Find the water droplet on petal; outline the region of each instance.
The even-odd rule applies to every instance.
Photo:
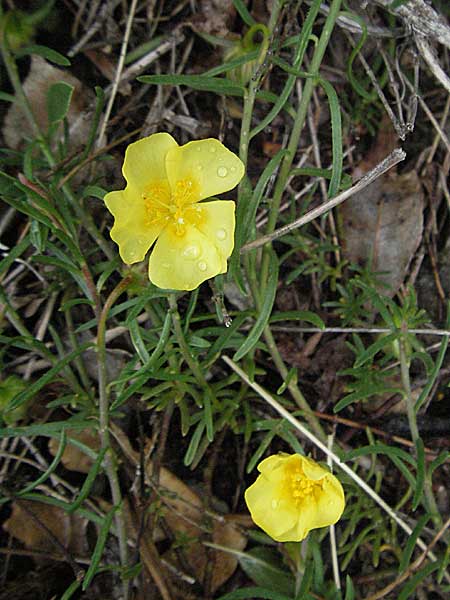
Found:
[[[216,149],[215,146],[211,146],[209,150],[211,153],[216,153]]]
[[[200,249],[195,245],[190,245],[192,246],[188,246],[184,249],[182,254],[185,258],[190,259],[194,259],[198,257],[200,253]]]
[[[236,170],[236,167],[232,166],[231,168],[231,172],[233,172],[233,174]]]
[[[219,167],[217,170],[217,175],[222,178],[227,176],[228,172],[227,168],[223,167]]]
[[[168,263],[162,263],[162,268],[167,269],[169,269],[170,268],[170,264]]]
[[[226,239],[227,238],[227,234],[226,230],[222,229],[219,229],[216,231],[216,235],[217,239],[222,241]]]
[[[272,509],[276,509],[278,506],[278,501],[274,499],[271,501],[271,505]]]
[[[202,261],[201,260],[198,264],[198,266],[199,270],[204,272],[205,271],[207,270],[207,266],[206,262]]]
[[[197,165],[197,170],[199,171],[203,170],[203,166],[200,164]]]

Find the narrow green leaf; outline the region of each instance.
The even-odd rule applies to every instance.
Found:
[[[315,0],[310,7],[306,18],[303,24],[301,32],[295,49],[295,53],[292,64],[293,69],[298,69],[302,62],[308,44],[310,40],[310,36],[321,5],[321,1]],[[264,119],[250,131],[250,140],[268,126],[282,109],[285,105],[291,93],[298,76],[290,74],[281,92],[276,98],[274,105]]]
[[[346,587],[345,596],[344,600],[355,600],[355,591],[352,580],[351,579],[349,575],[347,575],[346,578]]]
[[[0,439],[12,437],[31,437],[35,436],[56,437],[63,430],[73,429],[79,431],[87,428],[92,427],[92,421],[75,419],[68,419],[64,421],[58,421],[47,423],[18,427],[10,427],[0,428]]]
[[[16,98],[15,96],[5,92],[1,91],[0,92],[0,100],[13,103],[16,102]]]
[[[65,430],[62,430],[58,450],[52,462],[43,474],[36,480],[31,483],[20,491],[18,495],[22,495],[30,492],[47,479],[54,471],[58,465],[60,461],[65,448],[67,439]]]
[[[250,27],[254,25],[256,22],[255,20],[249,12],[246,6],[242,0],[233,0],[234,7],[239,14],[244,23]]]
[[[278,552],[271,548],[263,546],[259,546],[244,553],[240,554],[238,558],[241,567],[248,577],[258,585],[268,589],[279,594],[284,594],[292,597],[295,587],[294,579],[290,572],[285,568]]]
[[[325,91],[327,96],[330,110],[332,135],[332,177],[329,186],[328,193],[328,197],[332,198],[337,195],[341,184],[343,160],[342,141],[342,133],[341,114],[338,97],[334,88],[328,81],[321,79],[318,81]]]
[[[69,109],[74,86],[73,86],[62,81],[54,84],[47,90],[47,109],[49,121],[51,123],[57,123],[65,118]]]
[[[111,528],[114,515],[118,508],[116,505],[108,512],[103,521],[91,559],[90,565],[82,584],[82,590],[85,591],[90,584],[97,571],[103,552],[105,544]]]
[[[147,350],[145,343],[142,338],[139,324],[137,320],[132,320],[128,323],[128,327],[132,343],[143,365],[147,364],[150,360],[150,356]]]
[[[72,582],[72,583],[67,589],[61,597],[60,600],[69,600],[80,586],[81,585],[81,581],[76,580]]]
[[[274,313],[270,318],[270,323],[273,323],[283,321],[305,321],[310,323],[314,326],[320,329],[324,330],[326,326],[323,320],[316,314],[311,311],[287,311],[282,313]]]
[[[247,207],[246,206],[245,218],[242,219],[244,226],[242,234],[241,233],[242,239],[237,239],[240,248],[245,242],[249,240],[252,224],[255,222],[257,210],[262,199],[266,188],[270,180],[270,178],[274,176],[282,160],[288,153],[288,151],[284,149],[280,149],[276,154],[267,164],[259,178]]]
[[[151,84],[170,85],[174,86],[179,85],[184,85],[197,90],[211,92],[221,95],[242,96],[244,92],[244,88],[236,83],[224,78],[214,77],[208,77],[201,75],[176,75],[169,74],[165,75],[157,75],[141,76],[136,79],[142,83]]]
[[[25,390],[17,395],[11,402],[8,411],[11,411],[29,400],[40,390],[65,368],[75,358],[80,355],[93,345],[90,341],[82,345],[78,348],[70,353],[63,359],[57,362],[56,365],[44,373],[37,381],[32,384]]]
[[[398,600],[406,600],[413,597],[418,587],[424,579],[439,568],[441,561],[435,561],[427,564],[418,572],[414,575],[408,579],[398,596]]]
[[[358,386],[358,390],[347,395],[338,402],[334,407],[333,411],[336,413],[340,411],[349,405],[355,402],[367,399],[371,396],[383,393],[388,394],[401,393],[401,388],[391,387],[386,386],[383,382],[380,384],[363,384]]]
[[[38,55],[47,60],[56,64],[60,66],[70,66],[71,64],[70,60],[66,57],[60,53],[46,46],[42,45],[32,45],[20,49],[16,54],[16,56],[20,57],[28,55]]]
[[[86,478],[82,486],[76,499],[70,506],[68,510],[69,514],[75,512],[82,504],[87,497],[88,497],[93,484],[102,466],[102,463],[106,453],[107,448],[102,448],[99,453]]]
[[[447,350],[449,342],[449,336],[444,336],[441,342],[439,352],[427,382],[415,404],[414,411],[415,409],[416,415],[420,409],[426,401],[431,390],[434,385],[437,378],[440,372]]]
[[[397,341],[399,337],[400,333],[395,332],[385,336],[381,336],[362,353],[358,356],[354,364],[354,368],[358,368],[362,366],[376,355],[380,351],[387,346]]]
[[[197,451],[205,428],[205,421],[200,421],[197,426],[192,437],[184,458],[184,464],[187,466],[191,465],[194,460]]]
[[[265,588],[257,587],[246,587],[246,588],[234,591],[224,595],[217,600],[251,600],[255,599],[268,600],[292,600],[292,596],[286,596],[270,590]]]
[[[260,313],[254,325],[243,344],[233,357],[233,361],[238,361],[244,357],[258,342],[268,322],[273,306],[276,294],[278,279],[278,260],[274,251],[270,249],[270,253],[269,275],[267,285],[264,291],[264,299],[262,304]]]
[[[405,547],[403,551],[399,566],[399,573],[403,573],[409,566],[412,554],[415,549],[416,544],[417,540],[420,536],[425,526],[431,517],[428,513],[420,517],[417,522],[411,534],[408,536]]]
[[[220,65],[209,70],[203,74],[203,76],[214,77],[221,74],[225,73],[256,59],[258,56],[260,51],[258,50],[250,52],[249,53],[229,61],[224,64]]]
[[[30,245],[30,239],[27,234],[20,242],[9,250],[6,257],[0,261],[0,275],[4,272],[8,270],[15,260],[21,256]]]

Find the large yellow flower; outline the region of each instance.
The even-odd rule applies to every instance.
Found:
[[[267,458],[258,465],[260,474],[255,482],[245,491],[245,499],[254,522],[277,542],[302,541],[312,529],[323,527],[336,523],[344,511],[345,501],[342,486],[335,476],[314,461],[301,455],[280,453]]]
[[[181,290],[192,290],[199,286],[203,281],[227,270],[227,260],[234,247],[235,204],[231,201],[215,201],[200,203],[204,199],[230,190],[238,184],[244,173],[244,165],[238,157],[227,149],[217,139],[208,139],[190,142],[180,147],[169,133],[157,133],[129,145],[126,151],[122,171],[127,184],[125,190],[109,192],[105,197],[106,206],[116,219],[109,235],[118,245],[121,258],[127,265],[142,261],[152,244],[157,240],[149,260],[149,278],[157,287]]]

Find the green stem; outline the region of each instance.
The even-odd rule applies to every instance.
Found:
[[[416,415],[412,393],[410,378],[409,363],[407,353],[406,344],[403,334],[399,341],[399,355],[402,383],[405,395],[405,400],[408,420],[411,437],[415,447],[415,451],[416,459],[418,459],[417,452],[418,443],[420,439],[420,434],[418,428]],[[425,506],[426,510],[430,513],[436,527],[439,529],[444,525],[432,490],[432,483],[429,477],[425,476],[424,484]]]
[[[266,234],[272,233],[276,227],[281,201],[296,153],[301,135],[307,115],[308,108],[316,82],[314,75],[317,75],[339,12],[342,0],[333,0],[319,40],[311,62],[310,72],[313,76],[306,79],[303,91],[287,149],[288,152],[282,162],[274,191],[271,209],[269,214]],[[264,287],[267,281],[270,255],[267,250],[264,250],[261,266],[261,276],[262,286]]]
[[[304,416],[313,432],[322,440],[326,440],[326,435],[318,419],[313,413],[307,401],[295,381],[292,381],[288,383],[287,387],[298,407],[304,411]],[[270,326],[266,326],[264,330],[264,338],[275,365],[283,380],[286,381],[288,374],[288,370],[282,358],[272,334]]]
[[[205,378],[199,364],[192,354],[188,344],[187,344],[181,324],[181,320],[175,294],[169,294],[168,299],[169,305],[172,316],[172,321],[176,338],[184,359],[196,378],[198,383],[211,393],[210,387]]]
[[[117,461],[110,442],[109,421],[109,402],[107,386],[106,347],[105,341],[107,317],[111,308],[118,298],[132,281],[132,276],[127,276],[116,286],[107,299],[99,316],[97,331],[98,384],[99,388],[99,433],[102,449],[106,449],[105,460],[105,469],[109,481],[113,503],[117,510],[115,516],[115,520],[119,544],[120,559],[122,568],[126,568],[128,561],[127,534],[122,503],[122,495],[119,482],[117,467]],[[124,582],[124,593],[126,599],[128,595],[128,584]]]

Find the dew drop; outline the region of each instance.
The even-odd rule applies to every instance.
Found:
[[[233,174],[236,170],[236,167],[232,166],[231,168],[231,172],[233,172]]]
[[[197,165],[197,170],[200,171],[204,170],[203,169],[203,166],[200,164]]]
[[[222,241],[226,239],[227,237],[227,232],[223,229],[219,229],[216,231],[216,235],[217,239]]]
[[[276,509],[278,506],[278,501],[274,499],[271,501],[271,505],[272,509]]]
[[[192,246],[187,246],[183,251],[183,256],[189,259],[195,259],[199,256],[200,252],[200,249],[195,245],[190,245]]]
[[[228,172],[227,168],[223,167],[219,167],[217,170],[217,174],[218,176],[223,178],[227,176]]]
[[[162,263],[162,268],[167,269],[169,269],[170,268],[170,264],[168,263]]]
[[[210,152],[214,154],[215,152],[216,154],[216,148],[213,146],[211,146],[209,150]]]
[[[207,270],[207,266],[206,262],[202,261],[201,260],[198,264],[198,266],[199,270],[204,272],[205,271]]]

